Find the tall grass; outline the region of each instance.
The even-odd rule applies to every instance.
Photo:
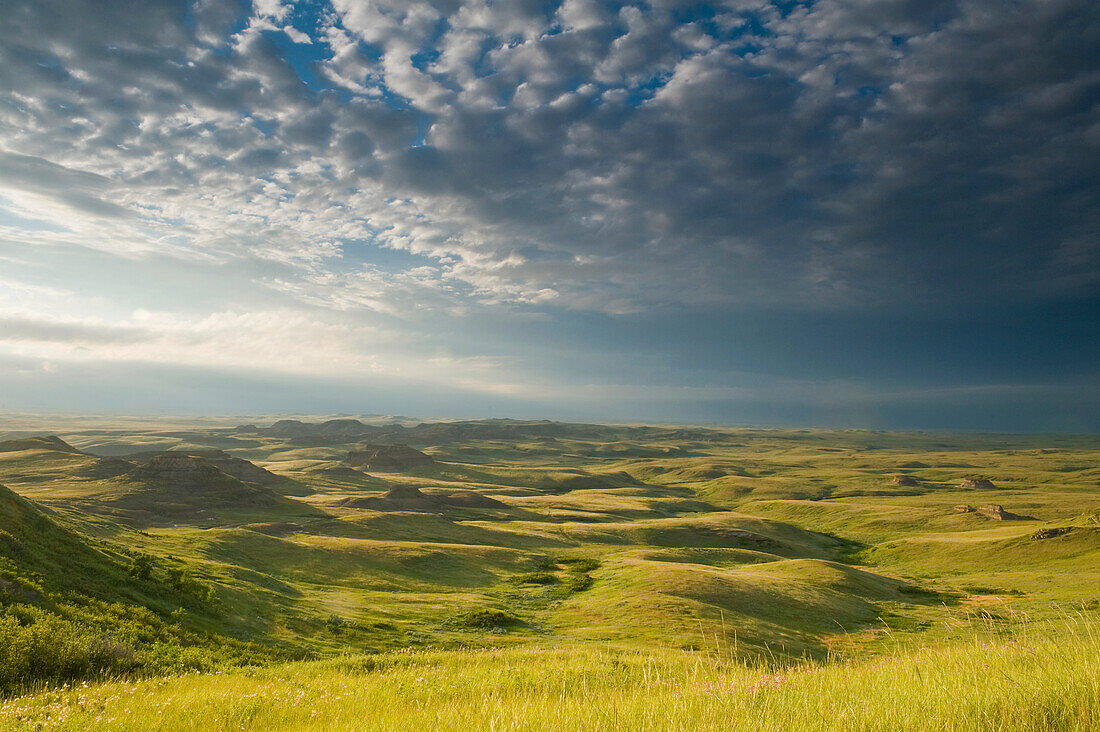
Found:
[[[1073,617],[1061,625],[994,642],[986,638],[851,661],[817,662],[788,666],[747,665],[732,659],[673,650],[644,652],[585,647],[401,653],[352,657],[224,674],[194,675],[48,690],[0,704],[0,727],[18,729],[217,730],[244,729],[317,730],[590,730],[594,729],[811,730],[1091,730],[1100,728],[1100,623]]]

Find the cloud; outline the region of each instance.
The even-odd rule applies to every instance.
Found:
[[[24,316],[0,317],[0,340],[19,342],[60,343],[81,347],[92,345],[121,345],[135,343],[148,338],[150,334],[139,329],[99,323],[59,322]]]
[[[0,312],[0,354],[32,364],[30,373],[43,370],[34,363],[73,366],[108,363],[188,367],[213,373],[222,370],[254,371],[297,379],[338,378],[359,384],[452,386],[464,392],[523,395],[534,386],[514,381],[511,358],[476,355],[461,355],[402,330],[323,316],[310,316],[293,309],[263,311],[221,311],[199,316],[141,310],[109,323],[100,318],[44,317],[20,311]]]
[[[137,216],[120,238],[128,252],[169,248],[183,256],[252,257],[309,263],[303,285],[325,281],[352,240],[429,255],[442,278],[465,282],[467,297],[486,303],[532,303],[620,312],[673,304],[806,303],[833,305],[988,296],[1001,287],[1041,295],[1094,287],[1078,263],[1095,263],[1097,143],[1095,127],[1097,12],[1088,1],[1023,2],[1003,13],[988,2],[868,4],[826,0],[786,11],[765,3],[726,3],[682,23],[682,10],[569,2],[549,6],[335,1],[327,11],[311,17],[281,2],[259,3],[250,16],[232,4],[198,3],[199,30],[189,25],[187,3],[113,4],[107,12],[81,2],[16,4],[5,32],[2,165],[7,185],[97,217]],[[277,34],[311,48],[299,61]]]
[[[0,190],[5,190],[10,194],[31,193],[51,199],[77,211],[103,217],[123,217],[129,215],[129,211],[123,207],[106,200],[96,193],[108,191],[112,182],[104,176],[64,167],[38,157],[16,154],[0,150]]]
[[[1100,123],[1100,10],[1089,0],[934,0],[685,3],[529,2],[350,0],[321,2],[15,0],[6,6],[0,36],[0,257],[66,257],[81,249],[146,263],[150,279],[173,280],[172,270],[199,267],[224,286],[199,307],[179,301],[162,338],[111,305],[117,292],[94,283],[51,282],[41,261],[27,282],[81,293],[97,322],[85,322],[75,299],[24,294],[19,312],[68,324],[18,325],[25,353],[81,348],[106,358],[247,358],[214,324],[257,312],[236,325],[273,339],[279,322],[333,357],[312,367],[396,368],[403,358],[446,372],[429,346],[464,317],[471,331],[490,318],[570,318],[779,311],[883,312],[972,311],[992,305],[1095,298],[1100,280]],[[356,326],[383,324],[420,344],[382,358]],[[266,365],[285,367],[278,350],[255,344]],[[333,342],[313,343],[304,333],[313,323]]]
[[[240,313],[227,310],[191,319],[176,314],[139,311],[127,322],[106,323],[98,319],[56,319],[16,313],[0,318],[0,340],[10,353],[37,358],[74,360],[133,361],[214,367],[241,367],[256,363],[278,364],[276,371],[302,374],[335,373],[381,370],[375,350],[392,340],[392,335],[378,328],[319,321],[296,312],[284,311]]]

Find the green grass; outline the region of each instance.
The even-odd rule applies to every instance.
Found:
[[[251,729],[294,730],[471,730],[592,730],[596,729],[805,730],[1090,730],[1100,725],[1100,677],[1095,672],[1100,653],[1097,624],[1072,621],[1039,634],[970,641],[902,651],[863,660],[785,665],[745,664],[718,653],[694,654],[673,650],[625,651],[606,648],[525,648],[504,650],[396,653],[378,656],[349,656],[327,661],[220,674],[104,683],[45,691],[0,704],[0,724],[10,729],[104,730]]]
[[[610,726],[618,713],[634,727],[917,729],[920,694],[934,701],[932,728],[995,729],[1015,707],[1026,725],[1088,728],[1096,707],[1011,688],[998,680],[1038,678],[1072,692],[1081,654],[1096,654],[1094,618],[1100,599],[1100,443],[1088,436],[891,434],[878,432],[585,426],[489,420],[481,423],[407,425],[402,439],[438,462],[401,473],[366,475],[342,464],[355,443],[176,424],[160,429],[147,423],[61,434],[68,444],[106,454],[214,445],[291,480],[295,490],[250,507],[212,500],[242,491],[234,479],[188,489],[97,469],[97,458],[32,437],[0,455],[0,543],[0,692],[19,693],[41,684],[119,676],[123,680],[85,691],[104,714],[122,720],[130,694],[155,699],[169,729],[191,709],[210,725],[311,728],[310,707],[283,709],[274,701],[298,694],[321,705],[319,728],[352,729],[361,715],[333,701],[339,692],[394,728],[398,714],[434,727]],[[430,510],[378,510],[354,499],[379,497],[394,486],[414,486],[433,496],[471,490],[506,504],[489,508],[438,505]],[[959,504],[996,504],[1033,520],[1004,522],[953,510]],[[1085,632],[1072,635],[1050,620],[1081,611]],[[964,490],[959,482],[969,475],[989,477],[997,490]],[[47,703],[34,695],[9,700],[5,710]],[[904,690],[904,676],[927,667],[935,671]],[[1068,659],[1044,670],[1036,650]],[[138,682],[185,670],[220,673]],[[71,708],[66,718],[94,728],[96,721]],[[991,653],[999,675],[976,674]],[[276,665],[290,658],[327,660],[288,667]],[[752,679],[773,678],[782,666],[782,683],[752,685]],[[893,486],[899,473],[916,478],[917,486]],[[985,706],[952,693],[980,695]]]
[[[214,588],[195,577],[186,563],[137,553],[129,555],[59,525],[56,519],[0,485],[0,641],[0,692],[11,692],[43,680],[62,681],[108,673],[161,673],[190,669],[212,669],[276,659],[287,655],[208,631],[208,624],[219,621]]]

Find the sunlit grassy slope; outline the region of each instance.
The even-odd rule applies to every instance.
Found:
[[[230,674],[97,686],[84,692],[90,712],[147,729],[156,713],[172,729],[194,714],[203,730],[221,725],[355,728],[363,713],[394,729],[400,714],[419,723],[509,727],[612,725],[618,713],[633,727],[854,728],[995,728],[1013,710],[1026,725],[1086,729],[1097,722],[1095,690],[1076,677],[1098,657],[1090,634],[1100,613],[1100,440],[1081,436],[958,435],[567,425],[547,422],[361,423],[344,419],[319,425],[288,422],[269,427],[182,427],[59,432],[64,442],[26,433],[0,436],[0,540],[0,660],[0,689],[12,693],[67,681],[217,670]],[[397,443],[425,451],[435,462],[389,471],[356,469],[343,458],[364,445]],[[5,709],[42,715],[62,703],[66,724],[96,727],[68,693],[12,700]],[[151,453],[166,450],[197,456],[158,466]],[[930,699],[934,724],[918,724],[920,699]],[[1046,685],[1025,694],[1020,680],[1034,677]],[[1000,504],[1009,520],[976,509]],[[1078,633],[1068,633],[1065,617],[1078,618]]]
[[[1037,634],[991,640],[982,638],[855,661],[807,662],[781,666],[740,663],[720,653],[692,654],[669,650],[627,651],[609,648],[543,647],[504,650],[395,653],[367,657],[359,656],[225,674],[81,685],[30,695],[0,704],[0,723],[9,729],[198,730],[274,729],[291,730],[582,730],[605,729],[792,730],[1093,730],[1100,726],[1100,645],[1096,624],[1070,618]]]

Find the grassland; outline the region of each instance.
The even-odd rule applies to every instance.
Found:
[[[275,729],[298,730],[525,730],[662,729],[735,730],[1024,730],[1093,730],[1100,724],[1100,639],[1092,622],[1067,619],[1062,626],[1048,626],[1037,637],[985,638],[862,659],[774,665],[745,665],[721,653],[691,654],[669,650],[630,651],[610,648],[536,647],[474,651],[425,651],[357,656],[216,675],[192,675],[61,688],[0,703],[0,722],[10,729],[197,730]]]
[[[76,727],[159,728],[265,728],[398,729],[418,723],[438,728],[557,728],[950,729],[1091,729],[1098,725],[1096,620],[1100,615],[1100,440],[1086,436],[962,435],[597,426],[502,420],[463,423],[341,420],[244,426],[128,423],[116,429],[51,429],[63,442],[42,439],[47,431],[0,433],[0,584],[0,667],[7,692],[0,723]],[[401,443],[425,452],[433,461],[380,471],[344,462],[364,445]],[[48,646],[49,629],[68,639],[64,650]]]

